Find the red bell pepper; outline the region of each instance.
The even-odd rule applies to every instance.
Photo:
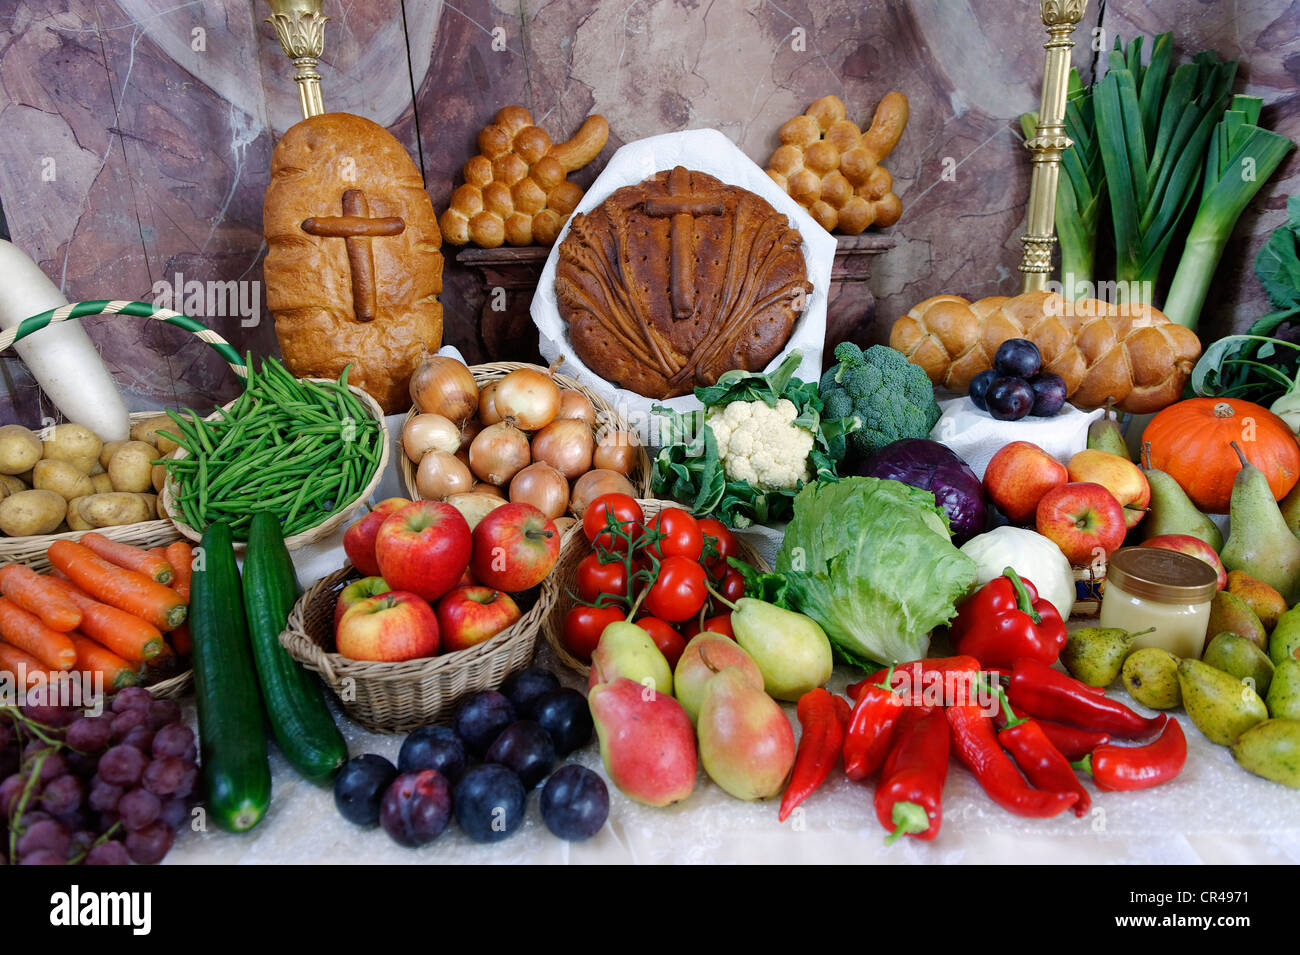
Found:
[[[1179,774],[1186,761],[1187,747],[1185,736],[1177,720],[1169,719],[1159,737],[1151,743],[1138,747],[1100,746],[1073,766],[1091,773],[1099,788],[1108,791],[1126,791],[1149,788],[1171,780]]]
[[[888,754],[896,723],[905,707],[905,699],[891,687],[892,669],[881,682],[867,686],[860,692],[846,728],[843,747],[843,756],[846,775],[853,780],[865,779],[879,769]]]
[[[1017,716],[1011,708],[1004,691],[999,687],[994,687],[1007,721],[1005,728],[1001,729],[997,737],[1002,746],[1011,754],[1016,764],[1034,786],[1042,790],[1077,793],[1079,797],[1073,808],[1075,815],[1081,818],[1087,814],[1091,802],[1089,794],[1080,782],[1069,761],[1054,745],[1036,721]]]
[[[1025,658],[1015,662],[1008,689],[1009,699],[1016,708],[1036,717],[1060,722],[1083,729],[1103,732],[1120,739],[1135,739],[1149,736],[1163,728],[1167,718],[1163,713],[1151,718],[1143,717],[1125,705],[1098,693],[1092,688],[1036,660]]]
[[[961,604],[950,628],[952,646],[959,654],[972,655],[987,667],[1007,667],[1022,658],[1030,658],[1047,665],[1056,661],[1067,640],[1066,627],[1054,605],[1040,597],[1032,583],[1019,577],[1013,568],[1007,567],[1001,577],[994,578]]]
[[[947,721],[941,708],[908,707],[916,712],[900,721],[897,738],[885,764],[873,799],[879,822],[891,833],[884,842],[891,844],[904,834],[928,842],[938,835],[942,819],[942,796],[947,772],[950,743]]]
[[[801,727],[801,733],[791,778],[784,792],[778,819],[783,822],[800,803],[821,786],[839,760],[842,752],[845,728],[850,715],[850,706],[844,698],[831,694],[823,688],[817,688],[799,697],[796,711]]]

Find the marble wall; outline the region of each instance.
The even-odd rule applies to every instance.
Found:
[[[361,113],[387,126],[421,163],[435,207],[442,210],[480,129],[502,104],[524,104],[555,139],[566,138],[592,110],[607,116],[613,133],[602,157],[575,177],[585,185],[622,142],[669,130],[715,126],[762,164],[776,144],[779,125],[826,92],[843,97],[853,118],[866,122],[880,96],[895,88],[909,96],[912,120],[888,164],[905,207],[895,249],[874,261],[879,338],[893,318],[924,297],[944,291],[975,296],[1014,291],[1029,175],[1016,116],[1037,106],[1044,37],[1033,0],[527,0],[509,5],[478,0],[326,0],[327,39],[322,71],[326,108]],[[278,47],[263,0],[0,0],[0,198],[12,237],[71,298],[150,298],[157,283],[213,279],[261,282],[261,201],[274,140],[299,117],[291,66]],[[1097,53],[1116,37],[1171,30],[1184,51],[1208,47],[1243,61],[1238,88],[1265,98],[1265,124],[1300,140],[1300,0],[1093,0],[1077,35],[1074,65],[1091,78]],[[235,384],[220,360],[176,329],[138,320],[94,320],[87,327],[135,405],[228,398]],[[1294,153],[1247,210],[1230,245],[1202,326],[1209,337],[1244,325],[1268,308],[1251,270],[1254,252],[1283,217],[1284,197],[1300,189],[1300,161]],[[474,360],[483,359],[474,276],[449,259],[444,297],[447,339]],[[269,315],[198,315],[242,349],[260,352],[276,348]],[[2,421],[36,419],[38,399],[19,361],[5,357]]]

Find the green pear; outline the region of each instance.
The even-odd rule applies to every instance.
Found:
[[[1150,488],[1150,497],[1148,513],[1142,523],[1143,540],[1162,535],[1188,535],[1202,540],[1216,551],[1221,550],[1224,544],[1222,533],[1213,520],[1197,509],[1184,490],[1171,475],[1157,469],[1146,469],[1144,473]]]
[[[1265,653],[1253,642],[1234,633],[1219,633],[1212,638],[1202,657],[1202,662],[1242,680],[1250,680],[1257,693],[1262,697],[1267,696],[1274,672],[1274,666]]]
[[[1275,668],[1272,681],[1266,695],[1266,703],[1270,716],[1274,718],[1300,719],[1300,660],[1293,658],[1285,660]]]
[[[1296,606],[1282,614],[1273,630],[1269,640],[1268,649],[1270,658],[1276,667],[1288,658],[1300,659],[1300,606]]]
[[[674,693],[672,669],[648,632],[635,624],[625,621],[614,621],[605,628],[593,653],[589,681],[589,687],[624,677],[643,684],[651,680],[657,692],[670,696]]]
[[[1284,520],[1292,533],[1300,537],[1300,482],[1281,501],[1279,507]]]
[[[1300,788],[1300,720],[1290,719],[1269,719],[1244,732],[1232,745],[1232,755],[1239,765],[1254,774],[1293,788]]]
[[[1241,570],[1277,589],[1290,604],[1300,599],[1300,541],[1291,531],[1281,513],[1263,472],[1245,458],[1235,441],[1231,443],[1241,462],[1241,468],[1235,478],[1230,503],[1230,535],[1219,556],[1227,570]]]
[[[1130,696],[1138,703],[1153,709],[1171,709],[1181,705],[1182,699],[1178,675],[1179,659],[1167,650],[1155,647],[1138,649],[1128,656],[1123,663],[1122,676],[1123,683]]]
[[[1061,662],[1075,679],[1094,687],[1108,687],[1119,677],[1124,660],[1128,655],[1135,637],[1153,631],[1149,630],[1136,634],[1119,628],[1101,628],[1091,627],[1081,629],[1069,634],[1067,642],[1060,655]]]
[[[1184,709],[1197,727],[1208,739],[1221,745],[1230,745],[1249,728],[1269,717],[1265,703],[1248,683],[1199,661],[1183,659],[1178,665],[1178,676]]]
[[[805,693],[824,684],[831,676],[833,664],[830,642],[821,627],[809,617],[754,598],[745,597],[738,600],[730,619],[736,640],[753,658],[763,676],[766,692],[777,700],[796,701]]]
[[[1211,609],[1207,626],[1207,636],[1202,651],[1207,647],[1211,637],[1224,632],[1236,634],[1249,640],[1263,650],[1268,644],[1268,636],[1258,616],[1245,600],[1236,594],[1225,590],[1216,592],[1211,602]]]
[[[780,794],[794,762],[797,747],[790,722],[778,704],[761,689],[754,687],[748,674],[738,667],[725,667],[708,681],[697,724],[700,762],[712,780],[733,797],[744,800],[764,799]]]
[[[1108,398],[1103,416],[1090,423],[1087,433],[1087,448],[1102,451],[1120,456],[1126,460],[1132,461],[1126,440],[1113,411],[1113,400]]]

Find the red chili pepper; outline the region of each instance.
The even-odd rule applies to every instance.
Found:
[[[1040,597],[1032,582],[1019,577],[1013,568],[1007,567],[1001,576],[989,581],[959,606],[957,615],[950,628],[951,644],[958,653],[972,655],[989,667],[1007,666],[1021,658],[1031,658],[1046,664],[1055,662],[1067,640],[1066,627],[1054,605]]]
[[[1109,734],[1079,729],[1037,718],[1035,720],[1051,742],[1067,759],[1074,760],[1080,759],[1100,746],[1109,742],[1110,738]]]
[[[944,710],[952,732],[952,745],[960,759],[971,771],[993,801],[1011,813],[1029,818],[1047,818],[1055,816],[1074,805],[1080,799],[1076,792],[1061,793],[1034,789],[1027,784],[1016,766],[999,745],[992,719],[979,704],[970,703],[951,707]]]
[[[851,713],[844,737],[843,754],[846,775],[853,780],[865,779],[879,769],[887,756],[896,723],[905,707],[904,697],[891,687],[892,669],[879,683],[870,685],[862,690]]]
[[[947,773],[950,742],[947,721],[941,708],[908,707],[917,714],[900,722],[896,740],[887,759],[874,795],[874,805],[880,822],[890,834],[884,842],[891,844],[904,834],[925,841],[931,841],[939,834],[942,818],[942,796]]]
[[[971,656],[961,655],[949,657],[925,659],[899,664],[891,668],[878,670],[860,682],[849,686],[847,692],[851,699],[856,699],[863,688],[883,681],[887,673],[892,671],[891,688],[909,695],[919,689],[923,697],[926,688],[937,686],[936,676],[942,676],[971,674],[971,680],[980,670],[980,662]],[[926,705],[946,705],[947,699],[939,699],[932,704],[925,700]]]
[[[1140,747],[1100,746],[1073,765],[1078,768],[1091,773],[1098,787],[1106,791],[1128,791],[1148,788],[1162,784],[1176,777],[1184,766],[1187,754],[1187,746],[1185,736],[1177,720],[1168,719],[1159,738],[1150,743]]]
[[[1050,739],[1036,721],[1017,716],[1012,710],[1004,692],[1000,687],[994,687],[1008,722],[996,737],[1003,747],[1011,753],[1016,764],[1032,784],[1040,790],[1077,793],[1079,797],[1073,808],[1075,815],[1081,818],[1087,814],[1091,801],[1088,793],[1076,775],[1069,761],[1052,743]]]
[[[845,730],[850,714],[849,704],[841,697],[833,695],[822,688],[817,688],[799,697],[796,712],[802,729],[791,778],[784,793],[778,819],[784,822],[791,812],[823,783],[841,756]]]
[[[1114,738],[1131,739],[1149,736],[1164,727],[1167,717],[1163,713],[1151,718],[1143,717],[1122,703],[1096,693],[1088,686],[1038,661],[1026,658],[1016,661],[1012,671],[1008,692],[1009,699],[1015,707],[1035,717],[1061,722],[1080,728],[1108,733]]]

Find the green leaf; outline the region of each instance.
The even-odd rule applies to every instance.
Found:
[[[1280,310],[1293,310],[1300,307],[1300,196],[1293,196],[1288,199],[1287,208],[1288,220],[1274,231],[1256,256],[1254,269],[1273,306]],[[1252,327],[1257,333],[1267,334],[1272,328],[1263,333]],[[1273,328],[1282,323],[1280,319]]]

